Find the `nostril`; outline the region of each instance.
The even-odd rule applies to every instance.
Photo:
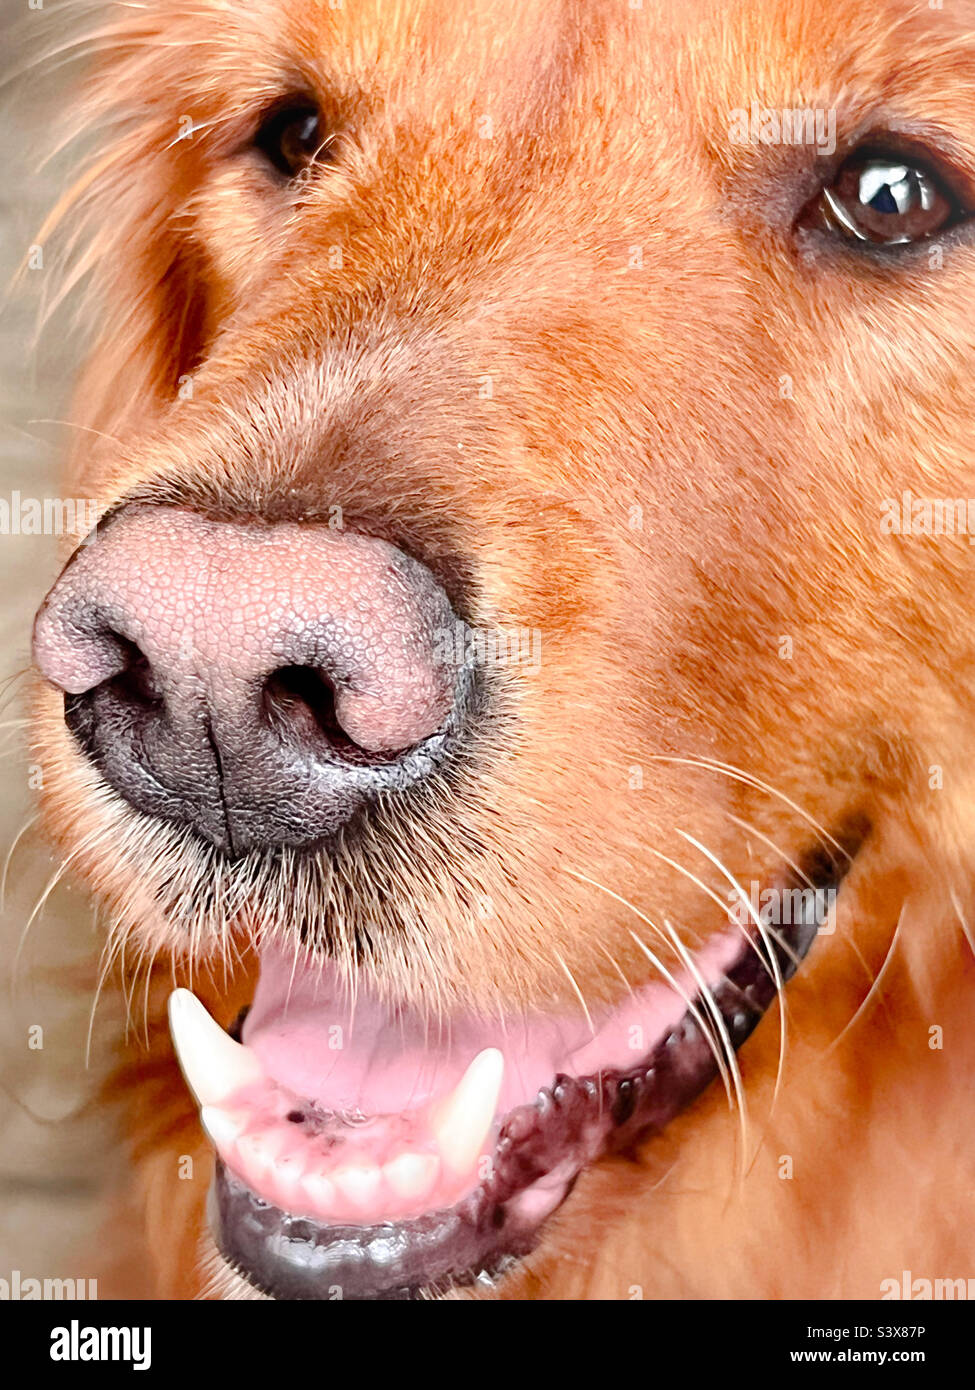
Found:
[[[338,728],[335,712],[335,699],[333,687],[318,670],[310,667],[286,666],[275,670],[265,681],[263,691],[264,710],[269,724],[286,737],[296,732],[307,737],[321,734],[330,735]]]
[[[149,660],[136,644],[119,636],[115,636],[124,663],[121,670],[107,682],[117,693],[125,698],[127,703],[152,708],[160,707],[164,703],[163,697]]]
[[[111,632],[110,639],[118,654],[118,668],[89,689],[79,693],[65,692],[64,713],[66,723],[85,747],[90,743],[96,706],[105,712],[110,708],[128,725],[138,724],[144,727],[147,719],[155,718],[165,707],[165,701],[149,660],[136,644]]]
[[[278,668],[264,682],[263,697],[265,715],[270,725],[284,738],[293,740],[296,736],[352,764],[371,765],[396,761],[405,749],[380,753],[363,748],[346,733],[337,716],[335,686],[319,668],[294,665]]]

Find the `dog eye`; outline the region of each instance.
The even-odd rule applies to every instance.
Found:
[[[320,111],[311,101],[301,101],[277,108],[264,117],[254,139],[255,146],[278,172],[292,180],[313,164],[326,157],[330,138],[325,132]]]
[[[898,152],[878,150],[869,151],[857,150],[843,163],[831,184],[823,189],[812,209],[813,223],[850,241],[889,247],[902,246],[930,238],[961,217],[963,211],[943,180],[929,167],[913,157]]]

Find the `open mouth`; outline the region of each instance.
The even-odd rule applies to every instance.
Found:
[[[416,1298],[468,1285],[492,1285],[509,1265],[535,1247],[547,1219],[567,1198],[580,1172],[604,1154],[661,1130],[725,1070],[730,1050],[741,1046],[805,956],[830,911],[851,856],[838,845],[812,854],[780,881],[774,922],[753,911],[709,938],[678,970],[630,992],[618,1006],[588,1019],[544,1015],[455,1019],[439,1028],[426,1017],[357,991],[354,1000],[332,964],[265,951],[257,990],[238,1042],[221,1029],[188,990],[175,991],[169,1010],[175,1047],[218,1159],[209,1205],[212,1231],[221,1254],[253,1286],[272,1297],[292,1299]]]

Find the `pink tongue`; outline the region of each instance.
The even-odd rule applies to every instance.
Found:
[[[320,965],[276,952],[264,952],[254,1001],[243,1027],[243,1041],[255,1052],[268,1074],[282,1085],[329,1110],[360,1110],[366,1115],[392,1114],[415,1108],[454,1089],[477,1054],[487,1047],[500,1047],[507,1061],[499,1105],[501,1113],[531,1098],[554,1078],[565,1057],[592,1037],[584,1018],[571,1021],[533,1017],[530,1024],[521,1016],[503,1021],[467,1016],[437,1024],[414,1011],[381,1003],[358,983],[353,1007],[346,985],[332,963]]]
[[[253,1049],[270,1078],[329,1111],[360,1111],[367,1115],[393,1115],[451,1092],[477,1054],[489,1046],[501,1049],[506,1063],[498,1110],[501,1114],[530,1101],[561,1072],[579,1076],[635,1068],[661,1037],[682,1019],[688,1005],[683,995],[658,980],[625,997],[619,1008],[594,1020],[596,1033],[580,1012],[574,1017],[516,1014],[505,1019],[464,1016],[437,1024],[416,1011],[385,1004],[358,984],[353,1008],[347,986],[334,965],[269,950],[262,953],[259,984],[243,1029],[243,1041]],[[716,981],[743,949],[740,931],[713,936],[696,958],[696,968],[709,983]],[[697,994],[696,980],[687,974],[679,980],[685,995]]]

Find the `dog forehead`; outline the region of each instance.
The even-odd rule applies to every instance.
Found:
[[[972,59],[975,0],[954,0],[950,8],[919,7],[910,0],[886,0],[828,9],[813,0],[580,0],[339,0],[255,0],[244,6],[220,0],[150,0],[150,5],[117,16],[118,46],[105,65],[110,72],[126,50],[158,85],[139,96],[147,105],[188,103],[244,113],[294,91],[309,89],[345,111],[423,114],[434,121],[461,110],[508,123],[571,105],[610,130],[625,115],[648,123],[653,137],[658,118],[678,139],[676,127],[707,129],[730,110],[748,103],[828,105],[886,95],[892,84],[939,83]],[[177,65],[168,59],[183,44],[189,61]]]
[[[146,103],[218,101],[224,112],[252,110],[274,97],[305,90],[344,112],[412,109],[435,119],[476,103],[486,116],[510,106],[512,98],[535,109],[589,96],[579,86],[593,75],[600,90],[626,90],[633,80],[647,97],[671,89],[681,26],[674,27],[675,7],[645,0],[646,10],[627,0],[441,0],[259,0],[242,7],[220,1],[150,0],[150,8],[117,19],[119,35],[133,38],[132,53],[141,50],[145,66],[159,72],[163,88],[143,95]],[[166,56],[184,45],[189,62],[173,64]]]

